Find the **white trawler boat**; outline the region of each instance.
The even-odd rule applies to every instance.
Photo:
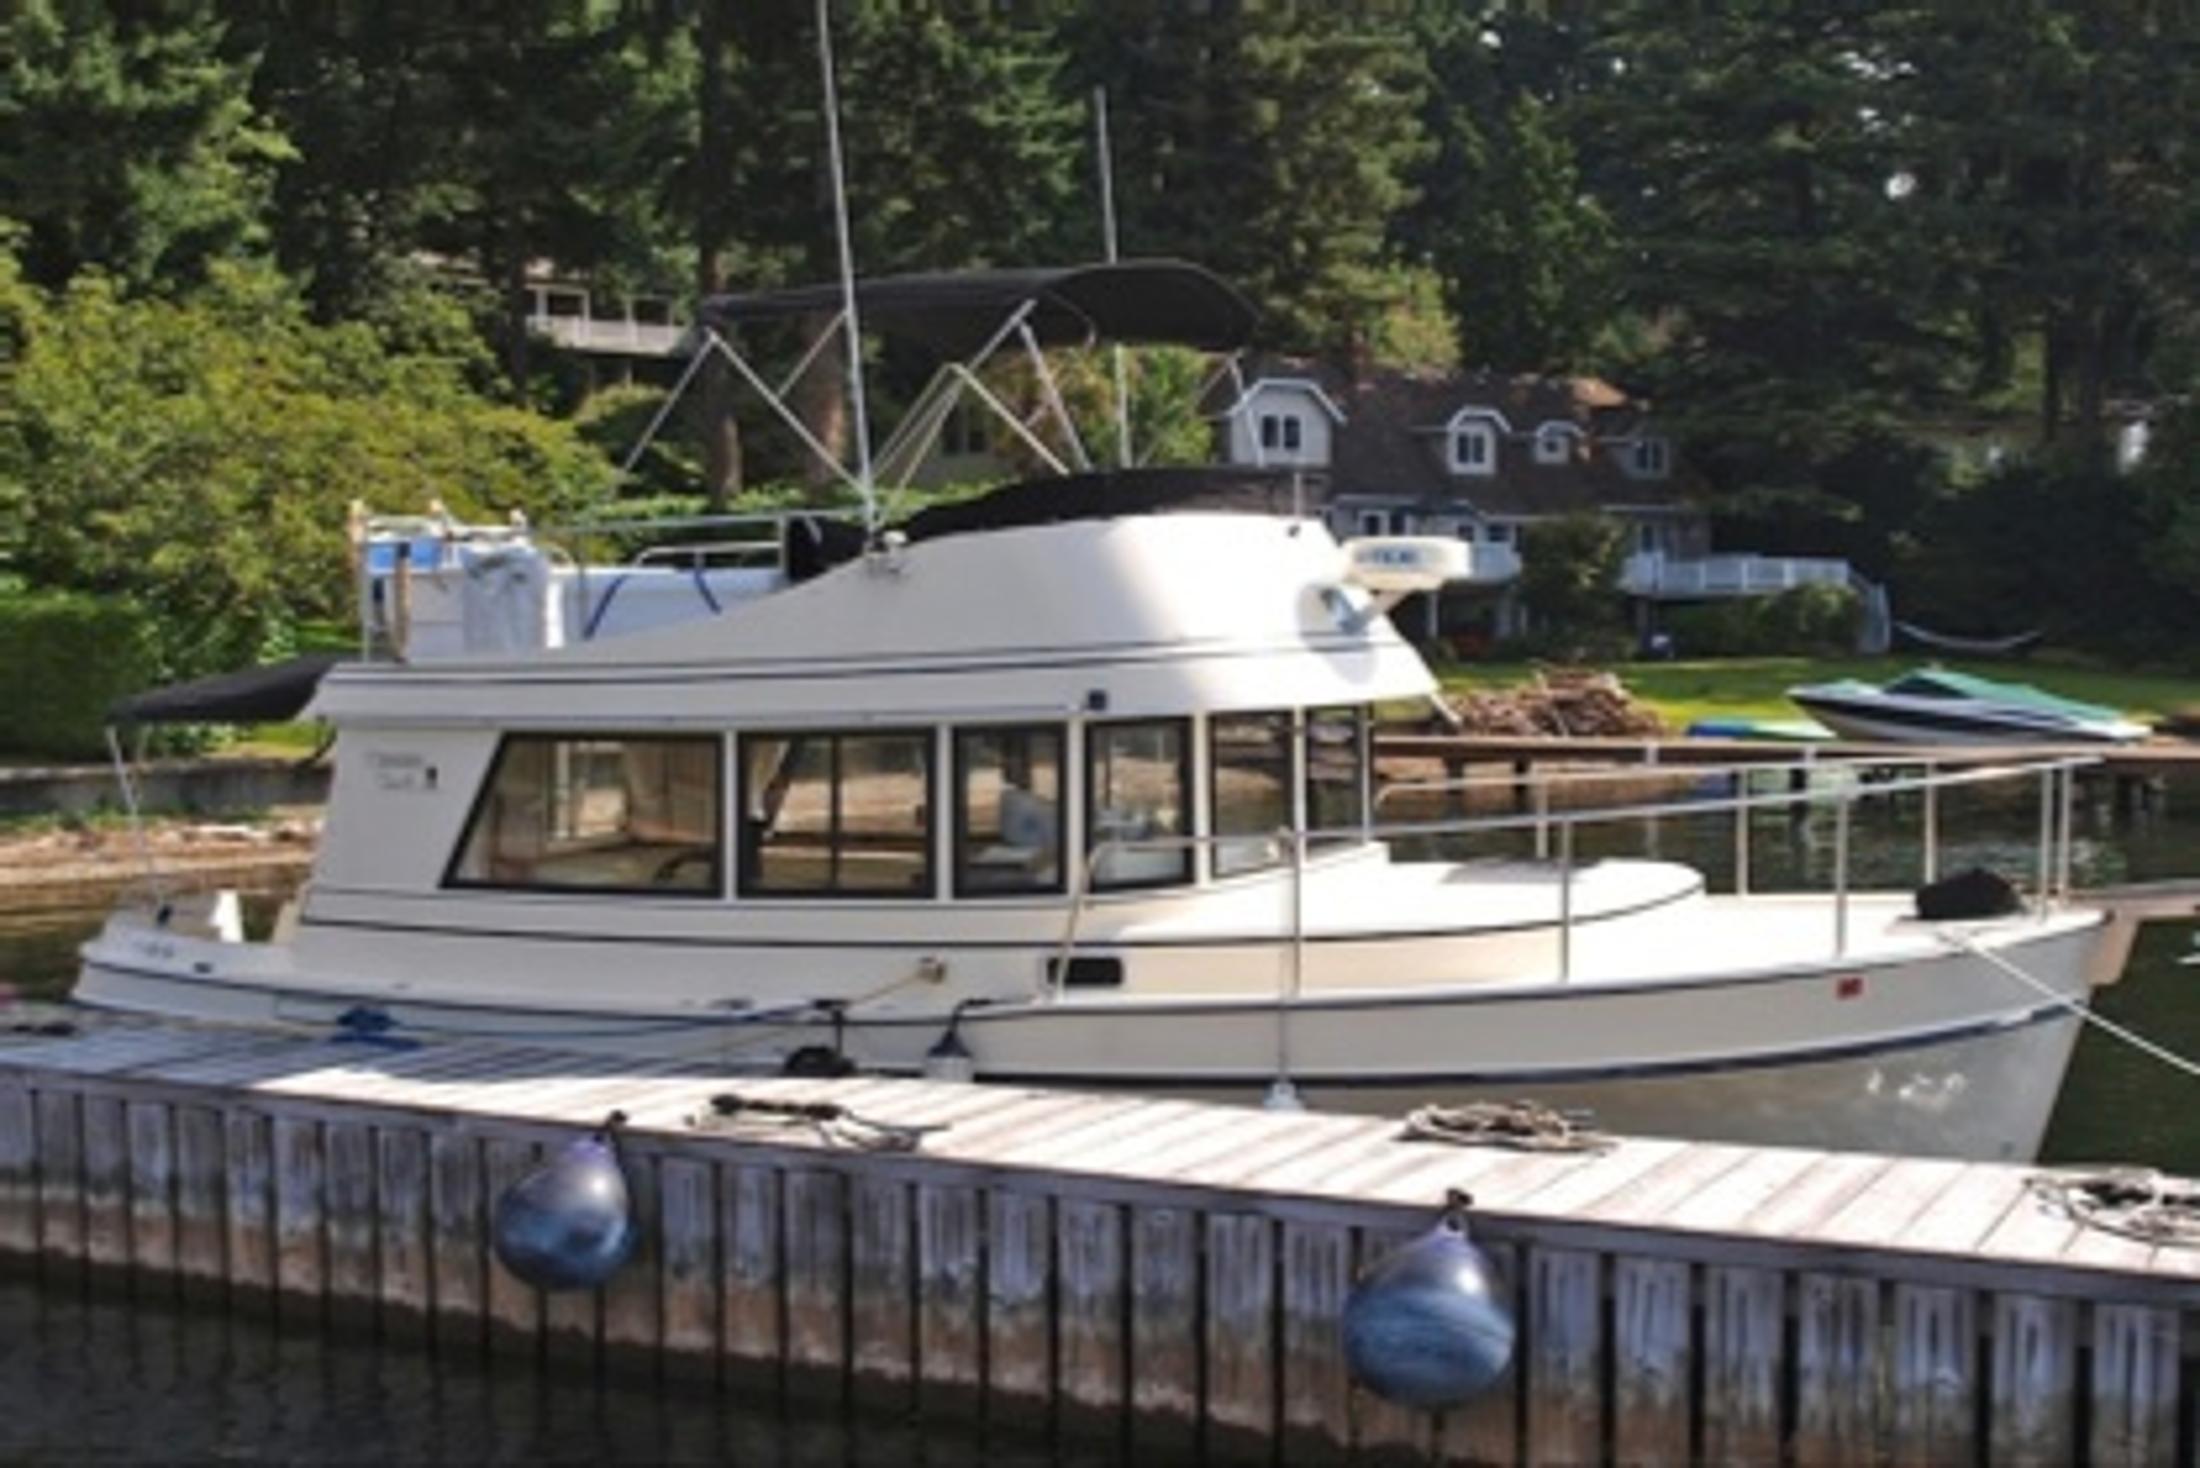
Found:
[[[1573,860],[1574,816],[1551,816],[1551,858],[1403,860],[1390,841],[1474,822],[1386,827],[1371,795],[1369,710],[1437,686],[1383,613],[1390,597],[1460,570],[1467,546],[1431,540],[1336,542],[1276,475],[1129,470],[1077,473],[920,514],[889,534],[789,517],[749,562],[720,539],[583,569],[526,529],[370,521],[358,543],[369,653],[319,676],[309,710],[335,729],[333,797],[313,878],[267,942],[244,941],[231,903],[167,892],[120,909],[85,950],[78,999],[96,1006],[310,1030],[484,1036],[767,1067],[830,1050],[867,1069],[912,1074],[959,1043],[982,1079],[1255,1098],[1285,1079],[1316,1105],[1368,1110],[1500,1094],[1589,1107],[1612,1128],[1994,1157],[2031,1156],[2041,1139],[2089,990],[2121,961],[2103,913],[2058,900],[2068,868],[2044,836],[2041,891],[2019,912],[1942,925],[1916,918],[1911,893],[1848,891],[1843,838],[1834,892],[1712,894],[1696,869],[1657,860]],[[1243,302],[1191,266],[1151,264],[866,285],[866,316],[916,322],[934,343],[1037,346],[1099,334],[1227,347],[1244,334]],[[797,292],[717,303],[726,328],[816,309],[820,297]],[[912,412],[919,440],[978,379],[958,368]],[[133,711],[203,718],[235,707],[184,693]],[[214,690],[270,714],[280,689]],[[2063,764],[2025,767],[2061,795]]]

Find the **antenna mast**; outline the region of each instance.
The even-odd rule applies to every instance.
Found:
[[[863,501],[866,536],[875,536],[879,524],[871,460],[862,359],[862,345],[839,125],[837,91],[832,46],[829,0],[817,0],[816,11],[827,140],[838,247],[844,337],[858,487]]]
[[[1110,145],[1106,88],[1096,85],[1093,95],[1104,253],[1106,261],[1112,265],[1119,259],[1118,240],[1112,181],[1112,158]],[[1115,395],[1118,467],[1129,468],[1132,458],[1127,379],[1126,358],[1122,344],[1111,344]]]

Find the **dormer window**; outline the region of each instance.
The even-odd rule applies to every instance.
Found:
[[[1456,473],[1483,476],[1495,474],[1497,453],[1497,434],[1493,424],[1478,421],[1458,424],[1453,428],[1450,438],[1451,466]]]
[[[1668,442],[1661,438],[1642,438],[1633,443],[1633,469],[1638,476],[1649,478],[1663,478],[1670,472],[1670,452]]]
[[[1277,451],[1294,454],[1300,451],[1303,441],[1303,427],[1300,418],[1294,414],[1267,413],[1261,415],[1259,422],[1260,443],[1263,451]]]
[[[1546,423],[1539,428],[1535,437],[1534,451],[1536,463],[1543,465],[1560,465],[1569,461],[1578,432],[1570,424]]]

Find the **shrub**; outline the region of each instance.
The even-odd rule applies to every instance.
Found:
[[[1770,597],[1706,603],[1677,608],[1661,614],[1661,625],[1671,634],[1678,652],[1685,656],[1754,656],[1788,654],[1840,654],[1854,651],[1863,611],[1861,599],[1847,586],[1818,584],[1796,587]]]
[[[94,757],[102,751],[105,713],[112,701],[150,685],[159,675],[148,616],[121,600],[67,592],[0,592],[0,751],[56,758]]]

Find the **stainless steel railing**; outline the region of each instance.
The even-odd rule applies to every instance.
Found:
[[[1736,782],[1732,795],[1554,810],[1545,793],[1528,813],[1401,821],[1313,831],[1285,828],[1269,836],[1206,833],[1102,840],[1070,867],[1075,877],[1062,940],[1046,988],[1058,998],[1093,898],[1099,865],[1111,853],[1135,850],[1194,850],[1264,839],[1288,870],[1290,909],[1284,933],[1293,953],[1279,1001],[1303,990],[1306,933],[1305,882],[1308,849],[1318,842],[1439,838],[1524,830],[1534,833],[1537,860],[1549,860],[1555,833],[1557,881],[1555,922],[1560,982],[1572,978],[1577,830],[1583,826],[1732,813],[1737,893],[1751,891],[1749,818],[1754,811],[1821,805],[1834,806],[1831,954],[1839,958],[1849,948],[1854,807],[1861,801],[1917,794],[1923,798],[1921,867],[1928,881],[1937,878],[1940,851],[1939,795],[1950,789],[2037,778],[2041,810],[2033,903],[2042,919],[2070,893],[2076,773],[2101,762],[2098,756],[2062,756],[1943,770],[1934,756],[1816,760],[1807,767],[1815,773],[1853,777],[1837,784],[1764,792],[1751,789],[1752,777],[1768,771],[1790,776],[1803,765],[1781,762],[1556,773],[1546,783],[1724,774]],[[1503,777],[1400,784],[1377,794],[1376,808],[1394,791],[1519,784]],[[1877,771],[1915,769],[1923,773],[1876,779],[1854,779]]]

